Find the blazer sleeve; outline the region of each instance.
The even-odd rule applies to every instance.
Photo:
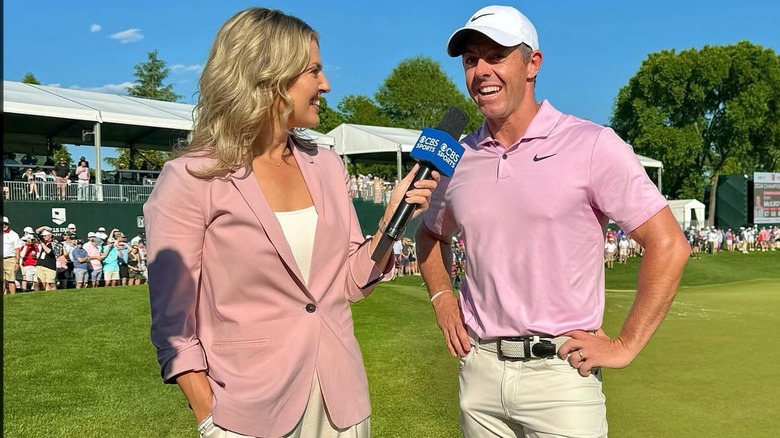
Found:
[[[347,296],[350,301],[355,302],[364,298],[370,294],[379,282],[392,280],[395,272],[395,258],[391,256],[385,266],[379,267],[371,258],[370,242],[372,238],[365,238],[362,231],[354,205],[349,195],[351,182],[350,177],[344,165],[340,162],[345,176],[346,190],[345,194],[349,200],[350,228],[350,236],[349,267],[352,281],[348,285]]]
[[[161,367],[162,378],[167,383],[175,383],[176,376],[189,371],[207,370],[205,355],[196,333],[197,317],[198,286],[201,270],[203,245],[206,226],[205,215],[200,202],[204,197],[207,183],[192,176],[186,171],[186,161],[172,160],[165,165],[155,184],[153,192],[144,206],[145,228],[147,235],[148,267],[151,316],[151,340],[157,351],[157,359]]]

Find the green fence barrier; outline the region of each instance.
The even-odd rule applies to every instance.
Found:
[[[86,238],[87,231],[95,231],[100,226],[105,227],[108,233],[113,228],[118,228],[131,238],[144,229],[142,203],[124,202],[118,203],[104,202],[100,203],[86,202],[75,203],[38,201],[4,201],[4,215],[8,217],[14,230],[21,234],[23,228],[28,225],[34,228],[44,225],[52,227],[53,234],[58,235],[66,231],[67,224],[74,223],[77,227],[77,237]],[[384,205],[361,200],[353,200],[355,206],[363,234],[373,234],[377,231],[378,222],[385,209]],[[413,238],[420,219],[412,219],[407,227],[406,237]]]
[[[105,227],[108,234],[113,228],[118,228],[130,239],[144,229],[142,208],[143,204],[139,203],[117,202],[103,202],[99,203],[85,202],[11,201],[4,201],[4,216],[8,217],[13,230],[22,235],[23,227],[30,226],[36,228],[44,225],[51,226],[53,235],[58,236],[65,232],[69,223],[75,224],[77,228],[77,234],[79,238],[86,239],[88,231],[95,231],[101,226]]]

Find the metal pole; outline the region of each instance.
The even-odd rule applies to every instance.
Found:
[[[402,173],[402,153],[401,146],[399,143],[397,153],[397,178],[399,182],[401,181],[403,176]]]
[[[657,174],[658,186],[659,192],[662,192],[662,178],[663,168],[661,167],[660,166],[657,170]]]
[[[102,184],[101,163],[101,155],[100,151],[101,145],[101,125],[98,121],[94,125],[94,139],[96,166],[95,168],[96,184]]]

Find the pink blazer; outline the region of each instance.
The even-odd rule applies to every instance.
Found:
[[[318,218],[309,279],[305,284],[282,230],[251,170],[237,171],[225,179],[201,180],[190,175],[185,168],[199,168],[212,161],[203,157],[184,156],[167,162],[144,209],[149,256],[149,287],[152,319],[151,336],[165,383],[174,383],[179,374],[193,370],[206,370],[214,396],[212,416],[215,424],[232,431],[251,436],[280,436],[292,430],[303,415],[316,369],[330,418],[337,427],[347,427],[368,418],[370,411],[367,379],[360,349],[355,337],[349,301],[357,301],[368,295],[379,281],[392,278],[393,262],[380,269],[370,258],[368,241],[363,237],[349,193],[349,178],[338,156],[323,148],[296,146],[292,148],[314,202]]]

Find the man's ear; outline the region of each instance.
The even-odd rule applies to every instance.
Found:
[[[531,55],[528,65],[527,80],[530,81],[534,81],[536,78],[542,66],[543,60],[543,56],[540,50],[534,50]]]

